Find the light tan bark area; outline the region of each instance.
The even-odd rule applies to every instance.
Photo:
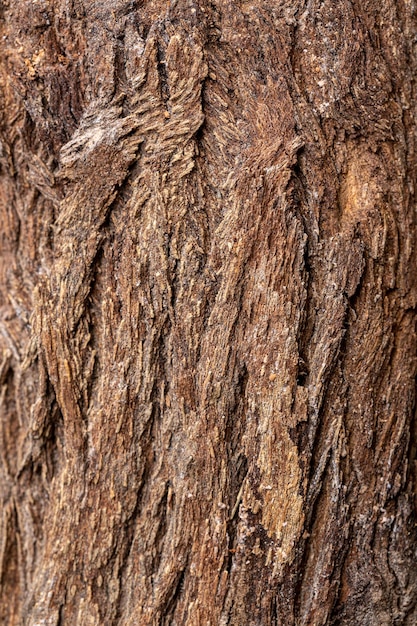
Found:
[[[0,269],[1,427],[0,452],[0,622],[12,626],[117,625],[238,626],[413,625],[417,622],[416,449],[415,394],[416,360],[416,55],[417,25],[414,3],[404,0],[212,1],[22,0],[0,4],[0,207],[1,229]]]

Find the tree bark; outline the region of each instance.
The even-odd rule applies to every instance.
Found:
[[[413,625],[417,624],[416,450],[415,392],[416,342],[416,9],[410,0],[287,0],[267,1],[121,0],[4,0],[0,5],[1,184],[0,343],[1,350],[0,529],[0,622],[11,626],[116,625],[238,626]]]

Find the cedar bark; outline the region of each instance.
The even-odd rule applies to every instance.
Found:
[[[9,625],[153,625],[412,626],[417,623],[416,446],[415,398],[416,346],[416,8],[410,0],[241,0],[88,0],[2,1],[0,5],[1,185],[0,335],[1,360],[0,519],[0,622]]]

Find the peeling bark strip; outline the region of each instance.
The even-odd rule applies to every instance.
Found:
[[[118,625],[236,626],[415,625],[417,621],[416,453],[415,390],[416,362],[416,54],[417,23],[414,3],[405,0],[243,1],[20,0],[0,3],[1,188],[0,353],[0,622],[9,626]]]

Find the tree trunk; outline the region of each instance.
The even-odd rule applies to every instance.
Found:
[[[415,625],[417,621],[416,452],[415,392],[417,271],[416,262],[416,8],[411,0],[279,0],[272,2],[167,0],[4,0],[0,5],[1,188],[0,341],[1,350],[0,531],[0,623],[7,625],[234,626]]]

